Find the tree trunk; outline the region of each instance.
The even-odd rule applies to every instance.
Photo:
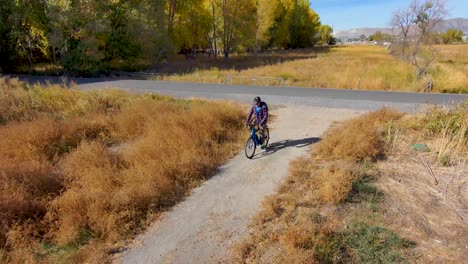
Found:
[[[54,45],[50,47],[52,56],[52,63],[55,64],[56,64],[56,50],[55,45]]]
[[[237,13],[239,8],[239,0],[236,0],[234,9],[232,13],[228,12],[226,11],[227,5],[226,0],[223,0],[223,14],[225,23],[224,38],[224,54],[225,60],[229,58],[230,49],[232,48],[232,43],[234,36],[234,21],[237,17]]]
[[[223,0],[222,2],[223,16],[223,28],[224,26],[223,35],[223,46],[224,58],[227,59],[229,58],[229,44],[230,46],[229,39],[230,21],[229,16],[229,12],[225,9],[227,9],[227,0]]]
[[[213,41],[212,45],[214,53],[214,57],[216,61],[217,58],[217,52],[218,54],[217,45],[216,23],[216,19],[215,4],[213,0],[212,2],[212,7],[213,25],[213,36],[212,41]]]
[[[174,21],[176,10],[176,1],[178,0],[169,0],[168,21],[168,32],[171,33],[174,25]]]
[[[257,25],[255,37],[255,41],[254,54],[257,54],[258,46],[259,36],[260,32],[261,20],[261,15],[263,14],[257,14]]]

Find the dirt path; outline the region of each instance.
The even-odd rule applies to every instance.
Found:
[[[218,173],[194,191],[187,199],[176,206],[156,223],[144,234],[137,238],[135,244],[116,262],[131,263],[211,263],[228,262],[228,248],[246,232],[248,223],[255,215],[264,197],[274,193],[275,189],[287,175],[289,162],[302,155],[306,154],[307,146],[316,142],[323,132],[329,127],[332,122],[349,118],[359,113],[354,110],[316,108],[303,106],[293,106],[272,111],[277,117],[274,123],[270,124],[271,132],[270,146],[267,152],[259,151],[253,159],[249,160],[241,153],[220,168]]]

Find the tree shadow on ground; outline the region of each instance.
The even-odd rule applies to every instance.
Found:
[[[279,141],[269,144],[265,151],[258,154],[253,157],[253,159],[263,158],[264,157],[271,155],[283,149],[290,147],[303,148],[316,143],[320,141],[321,139],[316,137],[312,137],[310,138],[306,138],[295,140],[287,140]]]
[[[215,68],[222,70],[234,70],[239,71],[251,68],[260,67],[279,64],[290,61],[306,59],[316,58],[317,54],[329,52],[331,47],[317,47],[317,48],[286,50],[282,50],[268,51],[255,54],[241,55],[233,55],[227,60],[220,56],[215,60],[213,56],[209,57],[205,54],[200,54],[191,59],[186,59],[183,55],[179,55],[169,58],[167,62],[153,65],[148,71],[166,74],[183,74],[192,73],[198,70],[207,70]]]

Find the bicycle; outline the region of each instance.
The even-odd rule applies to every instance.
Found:
[[[251,134],[250,136],[247,140],[245,146],[245,154],[247,158],[252,159],[255,153],[257,146],[263,144],[266,150],[270,138],[269,135],[269,131],[268,126],[264,127],[264,137],[263,139],[261,135],[258,135],[259,133],[258,125],[250,124],[249,125],[249,129],[251,130]]]

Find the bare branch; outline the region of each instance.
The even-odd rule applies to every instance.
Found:
[[[425,74],[435,58],[434,50],[431,47],[432,41],[432,35],[436,26],[443,20],[447,13],[445,5],[446,0],[413,0],[409,6],[405,9],[394,12],[391,22],[392,27],[398,31],[399,38],[397,40],[401,45],[391,45],[401,50],[401,54],[404,60],[409,60],[416,68],[416,75],[419,80]]]

